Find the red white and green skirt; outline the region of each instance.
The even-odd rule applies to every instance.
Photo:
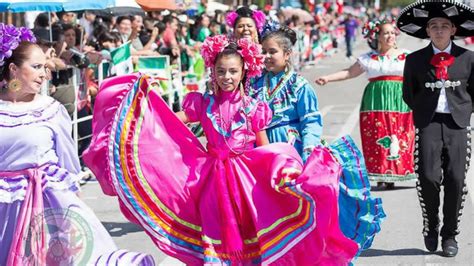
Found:
[[[360,128],[363,151],[370,180],[381,182],[390,182],[403,181],[415,179],[413,157],[415,133],[411,109],[407,106],[402,97],[402,84],[403,78],[400,76],[379,76],[381,77],[371,78],[365,89],[361,104],[360,115]]]

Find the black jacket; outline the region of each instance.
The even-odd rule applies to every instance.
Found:
[[[435,113],[440,93],[440,89],[434,88],[434,92],[430,88],[426,88],[425,83],[429,82],[432,83],[437,81],[435,73],[435,67],[429,63],[434,54],[433,47],[431,43],[426,47],[412,53],[407,56],[404,69],[403,98],[409,107],[413,110],[414,121],[416,128],[424,128],[430,123]],[[447,99],[450,111],[454,120],[458,126],[463,127],[469,126],[471,113],[473,109],[474,89],[474,53],[471,51],[458,46],[453,41],[450,54],[455,57],[455,61],[448,69],[449,80],[454,81],[460,81],[462,84],[454,89],[451,87],[445,89]]]

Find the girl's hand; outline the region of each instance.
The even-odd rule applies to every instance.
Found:
[[[322,86],[326,85],[329,81],[327,77],[323,76],[318,78],[315,81],[315,83]]]

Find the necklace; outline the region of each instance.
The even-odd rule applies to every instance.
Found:
[[[241,146],[242,150],[240,152],[233,149],[229,144],[227,138],[231,139],[232,135],[232,125],[233,119],[231,115],[229,119],[227,122],[226,122],[222,113],[221,107],[222,103],[218,103],[218,108],[220,117],[221,125],[221,126],[225,132],[225,135],[221,134],[227,147],[228,147],[230,151],[237,155],[239,155],[243,154],[246,150],[246,145],[248,141],[249,136],[248,131],[249,127],[248,122],[248,117],[244,110],[244,113],[243,111],[245,118],[245,123],[247,131],[247,134],[244,134],[244,139]],[[243,106],[239,107],[237,112],[241,112],[242,108],[245,106],[245,102],[243,98],[242,99]],[[230,113],[230,104],[229,107],[229,112],[227,113]]]
[[[266,89],[267,95],[267,100],[269,100],[273,98],[277,91],[279,91],[282,86],[282,84],[286,84],[286,82],[289,78],[290,76],[288,73],[290,72],[285,72],[285,73],[280,79],[274,88],[271,88],[269,74],[266,75],[266,85],[267,91]]]

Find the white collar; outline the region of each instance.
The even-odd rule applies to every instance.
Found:
[[[441,52],[445,52],[449,54],[450,54],[452,46],[452,42],[450,42],[450,44],[442,51],[437,48],[432,44],[433,50],[434,50],[434,54],[437,54]]]

